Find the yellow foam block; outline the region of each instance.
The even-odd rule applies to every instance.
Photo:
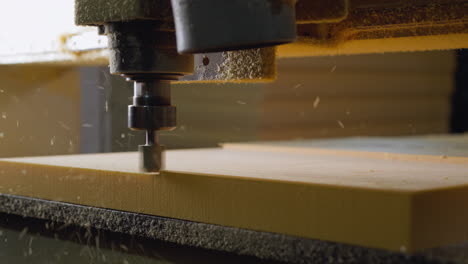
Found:
[[[7,159],[0,160],[0,192],[5,193],[148,214],[296,236],[407,252],[459,242],[468,239],[468,159],[419,155],[357,154],[351,151],[320,150],[306,151],[290,151],[282,149],[246,148],[222,148],[167,151],[167,170],[159,174],[139,173],[137,167],[138,155],[134,153],[97,154]]]

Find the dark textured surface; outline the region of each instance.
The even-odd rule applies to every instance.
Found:
[[[468,131],[468,49],[457,50],[457,68],[455,74],[455,87],[452,99],[451,131],[453,133],[464,133]]]
[[[142,239],[155,239],[184,245],[229,252],[237,254],[253,256],[263,259],[268,259],[296,263],[468,263],[468,244],[459,245],[443,248],[429,250],[413,256],[381,250],[301,238],[277,234],[240,229],[173,219],[133,213],[63,203],[10,195],[0,194],[0,212],[48,220],[57,222],[93,228],[142,237]]]
[[[102,264],[109,263],[118,264],[209,264],[213,263],[232,264],[278,264],[282,263],[269,260],[262,260],[254,257],[242,256],[230,253],[180,245],[162,241],[103,230],[90,227],[83,227],[46,220],[19,216],[11,214],[0,213],[0,257],[1,263],[28,264],[32,263],[37,264],[79,264],[83,263]]]
[[[296,20],[298,24],[313,23],[335,23],[343,20],[347,17],[348,13],[349,4],[349,0],[334,0],[320,1],[302,0],[298,0],[296,6]]]
[[[75,23],[78,25],[101,25],[110,22],[116,22],[136,20],[151,20],[172,21],[172,11],[170,1],[162,0],[75,0]]]

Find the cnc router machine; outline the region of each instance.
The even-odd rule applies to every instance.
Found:
[[[78,31],[61,35],[45,50],[34,51],[34,42],[29,53],[12,44],[0,52],[1,71],[29,82],[40,82],[41,70],[48,65],[109,65],[109,72],[133,84],[133,97],[126,116],[129,129],[146,131],[146,143],[138,147],[138,152],[34,157],[16,157],[5,147],[1,148],[0,171],[0,208],[3,228],[18,229],[20,239],[32,232],[61,238],[99,249],[116,251],[129,256],[141,255],[149,259],[159,258],[149,253],[157,246],[171,252],[166,254],[174,261],[177,255],[192,254],[189,249],[172,249],[177,245],[213,250],[204,255],[230,254],[223,261],[243,262],[260,260],[299,263],[467,263],[468,207],[468,140],[466,136],[449,136],[386,138],[353,138],[349,139],[268,141],[225,144],[220,148],[165,150],[158,138],[159,131],[170,131],[177,127],[177,113],[172,92],[174,83],[185,83],[185,89],[195,89],[201,85],[263,83],[275,86],[277,59],[316,57],[317,65],[325,61],[324,56],[459,49],[468,48],[468,0],[458,0],[205,0],[74,0],[75,24],[81,26]],[[9,120],[6,112],[2,112],[0,146],[6,146],[12,126],[24,131],[22,122]],[[291,120],[277,125],[282,127],[296,122],[286,108],[295,108],[292,104],[271,114],[273,119]],[[0,95],[8,96],[9,104],[26,102],[28,97],[10,94],[12,87],[0,86]],[[32,250],[33,237],[31,233],[24,260],[41,254]],[[39,72],[30,80],[19,73],[25,67]],[[305,103],[315,110],[321,103],[319,96]],[[410,112],[417,108],[405,108],[395,101],[395,111]],[[459,82],[463,83],[466,67],[459,64]],[[57,122],[64,131],[75,130],[62,120]],[[81,136],[82,144],[91,143],[96,136]],[[229,105],[216,105],[208,114],[214,114]],[[106,262],[105,257],[97,254],[90,262]],[[81,101],[96,100],[88,93],[82,93]],[[342,120],[333,120],[338,128],[346,128]],[[111,89],[123,89],[128,85],[120,82]],[[92,116],[85,107],[81,107],[82,116]],[[52,147],[57,139],[54,134],[49,141]],[[463,108],[462,96],[458,96],[458,106]],[[296,92],[302,86],[299,82],[291,91]],[[412,97],[415,105],[425,100]],[[267,139],[277,139],[266,131]],[[4,23],[0,31],[9,32]],[[119,255],[113,261],[123,261],[123,257]],[[34,139],[21,137],[20,142]],[[61,12],[52,8],[47,13]],[[82,243],[80,231],[87,242]],[[102,108],[109,109],[107,100]],[[122,244],[114,246],[112,239]]]

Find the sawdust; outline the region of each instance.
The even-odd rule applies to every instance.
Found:
[[[384,5],[369,5],[364,2],[355,4],[345,20],[339,23],[304,24],[298,26],[298,42],[290,44],[279,46],[278,57],[293,57],[352,54],[415,51],[446,49],[468,48],[468,6],[465,1],[451,1],[431,0],[423,3],[401,4],[388,6]]]
[[[236,81],[253,80],[255,79],[263,81],[275,80],[276,75],[276,47],[265,47],[267,48],[262,48],[223,52],[223,61],[221,65],[219,65],[215,79],[220,80],[229,80]]]
[[[347,17],[349,8],[349,0],[336,0],[318,1],[302,0],[298,0],[296,6],[296,24],[317,23],[335,23],[339,22],[343,20]]]
[[[170,1],[160,0],[75,0],[75,21],[77,25],[100,25],[107,22],[125,21],[129,21],[137,19],[151,19],[165,21],[172,21],[172,11]]]
[[[424,36],[449,34],[460,33],[468,33],[468,16],[466,15],[467,7],[462,4],[443,4],[433,1],[424,6],[405,6],[390,8],[357,8],[350,13],[347,19],[340,23],[299,25],[298,34],[303,37],[310,38],[310,42],[320,43],[324,45],[335,46],[347,41],[358,40]]]

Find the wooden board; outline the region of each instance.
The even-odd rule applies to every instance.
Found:
[[[258,140],[275,140],[354,136],[383,136],[412,135],[448,132],[451,108],[450,98],[453,92],[453,74],[456,59],[453,52],[420,52],[414,53],[380,54],[368,55],[285,59],[278,61],[278,80],[265,86],[265,93],[259,121]]]
[[[418,136],[392,137],[353,137],[311,140],[264,141],[251,142],[245,143],[227,143],[223,144],[223,148],[236,149],[259,149],[275,151],[307,153],[316,152],[324,152],[329,151],[336,155],[344,154],[353,156],[382,157],[392,157],[396,159],[407,159],[420,160],[449,163],[463,163],[468,161],[468,133],[464,134],[441,134]]]
[[[372,153],[334,150],[294,151],[283,149],[240,148],[223,148],[168,151],[167,155],[168,169],[160,174],[147,174],[137,172],[138,155],[133,153],[98,154],[8,159],[0,159],[0,192],[5,193],[155,215],[297,236],[407,252],[459,242],[468,239],[468,158],[421,155]]]
[[[80,73],[78,69],[67,67],[41,66],[6,66],[0,65],[0,157],[52,155],[69,154],[79,153],[81,141],[80,129],[82,125],[80,110],[81,101],[80,96]]]

